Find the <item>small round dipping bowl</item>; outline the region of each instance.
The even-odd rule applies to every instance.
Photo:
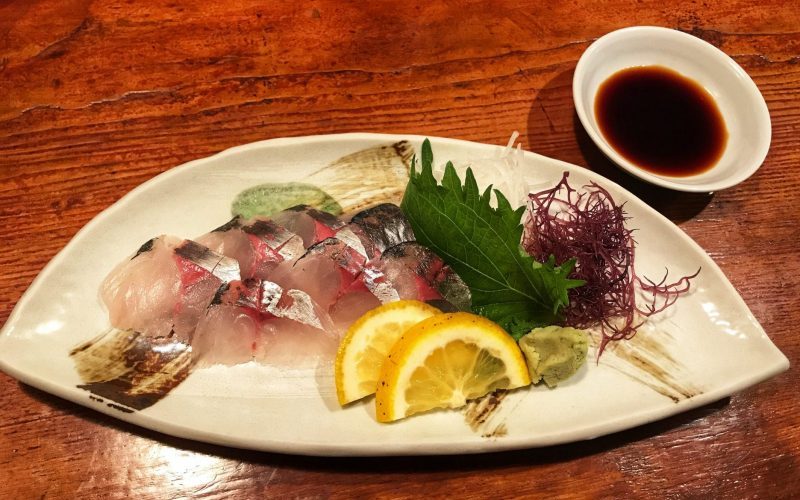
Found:
[[[584,52],[577,65],[573,79],[573,100],[581,123],[595,144],[615,163],[630,173],[650,183],[671,189],[688,192],[712,192],[733,186],[745,180],[759,168],[767,154],[771,138],[771,122],[765,101],[753,81],[739,65],[723,52],[703,40],[679,31],[658,27],[641,26],[621,29],[605,35],[597,40]],[[653,65],[663,66],[679,73],[703,86],[714,99],[723,117],[728,133],[726,148],[717,163],[705,172],[684,177],[676,177],[652,173],[636,165],[617,152],[601,133],[595,114],[595,99],[600,85],[616,72],[628,68]]]

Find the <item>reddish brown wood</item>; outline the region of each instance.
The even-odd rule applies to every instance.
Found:
[[[0,318],[3,322],[34,277],[86,222],[135,186],[169,168],[238,144],[273,137],[353,131],[429,134],[503,144],[513,129],[521,131],[527,149],[592,168],[627,187],[681,225],[721,266],[778,347],[795,363],[800,352],[800,260],[797,256],[800,238],[800,9],[791,2],[764,0],[756,2],[432,2],[256,2],[9,1],[0,4],[0,234]],[[190,496],[406,497],[418,495],[570,497],[788,497],[800,490],[800,425],[795,368],[784,374],[722,402],[637,429],[583,443],[483,456],[365,459],[317,459],[240,451],[175,439],[121,423],[0,376],[0,498],[109,497],[164,498]],[[765,95],[772,117],[773,144],[762,169],[740,186],[711,195],[686,195],[650,187],[616,170],[593,145],[576,119],[571,98],[571,76],[580,54],[594,39],[615,28],[646,23],[686,30],[722,48],[747,70]]]

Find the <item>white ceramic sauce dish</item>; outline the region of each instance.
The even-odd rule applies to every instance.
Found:
[[[668,28],[641,26],[617,30],[598,39],[584,52],[577,65],[573,79],[573,99],[580,121],[595,144],[615,163],[633,175],[658,186],[686,192],[711,192],[731,187],[750,177],[761,165],[767,154],[771,138],[771,124],[768,109],[762,95],[750,77],[734,60],[712,45],[694,36]],[[706,90],[715,101],[727,127],[728,139],[724,151],[716,164],[705,172],[683,177],[663,175],[648,171],[625,158],[614,148],[601,132],[595,112],[595,100],[601,84],[620,70],[644,66],[664,66],[694,81]]]

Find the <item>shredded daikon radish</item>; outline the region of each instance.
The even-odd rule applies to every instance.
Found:
[[[490,157],[472,159],[463,163],[454,163],[457,173],[463,179],[467,168],[471,168],[479,187],[484,188],[491,184],[496,189],[502,192],[513,206],[520,206],[527,203],[528,192],[527,185],[520,171],[523,155],[521,143],[516,142],[519,137],[518,131],[514,131],[505,147],[499,147],[495,149],[495,154]],[[444,164],[435,166],[434,174],[439,180],[444,172]]]

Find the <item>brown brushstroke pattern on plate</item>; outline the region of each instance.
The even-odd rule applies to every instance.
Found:
[[[411,160],[414,154],[413,146],[407,141],[401,141],[390,145],[376,146],[349,154],[338,159],[312,173],[303,181],[321,188],[337,202],[345,213],[359,211],[379,203],[390,203],[399,204],[408,182]]]
[[[608,366],[670,399],[675,403],[701,394],[702,390],[686,380],[682,379],[686,368],[670,352],[670,347],[674,342],[672,335],[664,328],[653,328],[645,331],[641,331],[630,340],[610,343],[599,363]],[[500,410],[508,391],[498,390],[479,399],[468,402],[463,411],[466,422],[473,432],[479,432],[483,438],[497,438],[509,434],[504,421],[495,424],[493,420]],[[599,336],[595,331],[591,338],[595,345],[599,344]]]
[[[70,353],[78,373],[84,383],[77,387],[90,391],[92,400],[102,402],[102,398],[114,401],[107,406],[126,412],[143,409],[155,404],[187,378],[193,365],[191,347],[184,342],[167,338],[152,338],[134,331],[112,329],[89,341],[74,348]]]
[[[476,432],[480,432],[482,437],[489,438],[493,438],[505,436],[508,432],[504,421],[496,425],[493,420],[508,392],[507,390],[499,389],[481,398],[474,400],[468,402],[463,411],[466,422],[472,431]]]
[[[672,355],[669,350],[670,345],[674,343],[674,339],[664,326],[660,325],[641,330],[630,340],[610,343],[599,362],[610,367],[672,400],[676,403],[682,400],[688,399],[701,394],[702,390],[684,378],[685,370],[681,362]],[[599,339],[596,334],[591,336],[596,345]]]

